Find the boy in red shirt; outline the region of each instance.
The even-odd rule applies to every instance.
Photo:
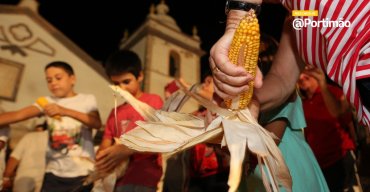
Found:
[[[107,171],[112,170],[120,164],[123,160],[130,159],[128,166],[124,175],[116,182],[115,191],[118,192],[123,191],[127,192],[134,191],[156,191],[157,184],[162,174],[162,169],[158,160],[159,154],[149,154],[137,153],[123,145],[114,145],[114,137],[119,137],[136,127],[135,121],[144,120],[142,116],[128,103],[124,103],[111,111],[106,124],[103,140],[100,146],[96,157],[97,161],[96,165],[97,169]],[[139,58],[134,52],[126,50],[121,50],[112,54],[108,59],[105,65],[105,70],[111,81],[122,89],[128,91],[137,99],[148,104],[156,109],[160,109],[163,103],[160,97],[157,95],[145,93],[141,90],[140,85],[144,77],[141,66],[141,62]]]

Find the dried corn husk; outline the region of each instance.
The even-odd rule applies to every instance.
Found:
[[[230,160],[229,191],[236,191],[240,182],[243,162],[247,146],[249,150],[257,155],[260,165],[264,164],[267,171],[261,169],[265,187],[267,191],[279,191],[279,184],[285,187],[287,191],[291,191],[292,183],[290,174],[279,149],[274,142],[272,134],[259,125],[257,121],[253,118],[248,109],[235,111],[231,111],[221,108],[196,94],[185,90],[185,93],[196,99],[202,105],[212,112],[218,113],[219,116],[215,119],[206,127],[203,120],[189,114],[184,114],[176,112],[168,112],[160,110],[155,110],[151,107],[133,98],[128,92],[124,91],[117,87],[111,86],[112,89],[120,95],[137,110],[142,114],[146,121],[138,121],[135,129],[121,136],[121,143],[134,150],[145,152],[158,152],[169,156],[200,143],[204,142],[223,135],[222,144],[228,146],[230,153]],[[177,106],[171,106],[171,103],[175,105],[181,103],[172,100],[166,107],[175,109]],[[162,182],[157,189],[161,190]]]
[[[111,173],[95,171],[91,172],[85,180],[83,185],[88,185],[94,182],[94,188],[91,190],[94,192],[113,192],[116,181],[119,177],[123,176],[128,165],[129,160],[122,162],[119,167],[115,168]],[[170,96],[164,104],[161,110],[163,113],[170,112],[174,112],[179,111],[189,98],[190,97],[183,92],[177,91]],[[155,110],[145,103],[140,102],[132,106],[143,116],[144,120],[160,121],[155,115],[151,115],[155,113]],[[175,115],[168,115],[175,119],[179,119],[183,121],[183,124],[188,124],[187,119],[183,116],[179,114],[173,113]],[[166,165],[167,159],[171,157],[168,155],[162,155],[162,169],[165,174],[166,169]],[[132,95],[126,92],[122,92],[124,98],[128,100],[136,100]],[[163,187],[163,183],[164,175],[163,174],[159,182],[157,187],[158,191],[162,191]],[[115,138],[115,144],[121,144],[121,141],[117,138]],[[190,90],[192,92],[196,91],[195,87],[191,87]],[[163,114],[162,118],[167,118]],[[145,147],[142,151],[146,151]]]

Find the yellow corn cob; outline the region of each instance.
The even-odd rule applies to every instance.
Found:
[[[39,97],[36,101],[36,103],[42,107],[43,109],[48,103],[48,99],[47,101],[46,97]],[[56,115],[52,117],[58,120],[62,119],[61,118],[61,117],[60,115]]]
[[[258,20],[254,12],[255,11],[250,11],[240,22],[237,28],[232,41],[228,56],[231,62],[237,65],[244,65],[244,66],[248,73],[252,74],[253,77],[255,77],[259,51],[260,39],[260,34]],[[250,89],[237,97],[233,99],[229,99],[225,100],[226,106],[230,109],[242,109],[246,108],[251,100],[253,93],[254,81],[250,81],[248,85],[249,85]]]
[[[48,104],[48,100],[44,97],[39,97],[36,101],[36,103],[42,107],[43,108]]]

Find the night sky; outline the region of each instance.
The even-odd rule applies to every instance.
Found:
[[[118,48],[119,43],[126,29],[131,33],[135,31],[145,20],[151,4],[158,4],[161,0],[98,0],[92,1],[72,0],[38,0],[40,5],[39,12],[42,16],[95,59],[99,61],[104,61],[112,51]],[[225,0],[164,0],[170,9],[169,14],[174,18],[181,29],[185,33],[191,35],[193,26],[198,27],[198,34],[202,40],[201,48],[208,53],[211,47],[223,33],[225,26],[225,19],[224,8]],[[262,10],[259,19],[260,19],[261,31],[271,35],[278,40],[280,36],[283,19],[286,13],[284,8],[280,5],[274,5],[268,4],[262,6]],[[208,54],[202,58],[202,72],[206,71],[208,67]],[[17,4],[20,0],[0,0],[0,4]]]

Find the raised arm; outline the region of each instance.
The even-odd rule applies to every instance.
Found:
[[[255,79],[253,79],[252,75],[246,72],[243,67],[232,64],[228,58],[228,53],[235,30],[241,18],[247,14],[247,12],[238,10],[230,10],[227,17],[227,23],[225,33],[215,44],[212,48],[210,54],[210,64],[213,74],[215,86],[215,93],[224,99],[234,97],[249,89],[248,85],[248,81],[255,80],[256,99],[260,102],[262,111],[276,107],[283,103],[294,89],[301,70],[303,69],[303,63],[298,56],[295,39],[290,22],[286,20],[279,48],[270,72],[263,81],[263,87],[262,84],[262,76],[258,69]],[[245,2],[260,3],[262,2],[257,0],[255,1],[247,1]]]
[[[305,69],[304,73],[316,79],[320,87],[324,102],[330,114],[334,117],[338,118],[342,115],[350,111],[351,108],[344,95],[340,96],[339,98],[336,96],[329,90],[324,72],[316,67],[310,66]]]
[[[274,60],[270,70],[266,76],[263,80],[263,85],[260,89],[255,89],[255,92],[257,99],[260,103],[261,107],[261,112],[278,106],[287,100],[296,87],[296,83],[299,77],[300,72],[304,69],[304,64],[298,54],[296,46],[295,38],[289,19],[285,20],[283,31],[278,50],[274,58]]]
[[[224,99],[234,97],[238,95],[242,92],[248,90],[248,82],[253,80],[253,76],[247,72],[242,66],[238,66],[232,63],[231,62],[228,57],[228,51],[229,51],[233,36],[240,21],[248,13],[245,11],[232,9],[228,12],[227,17],[226,27],[224,35],[215,43],[211,49],[210,54],[209,62],[213,73],[215,88],[215,93]],[[257,73],[255,80],[255,87],[260,87],[262,83],[262,77],[261,73]],[[249,3],[261,4],[263,0],[242,0]]]

